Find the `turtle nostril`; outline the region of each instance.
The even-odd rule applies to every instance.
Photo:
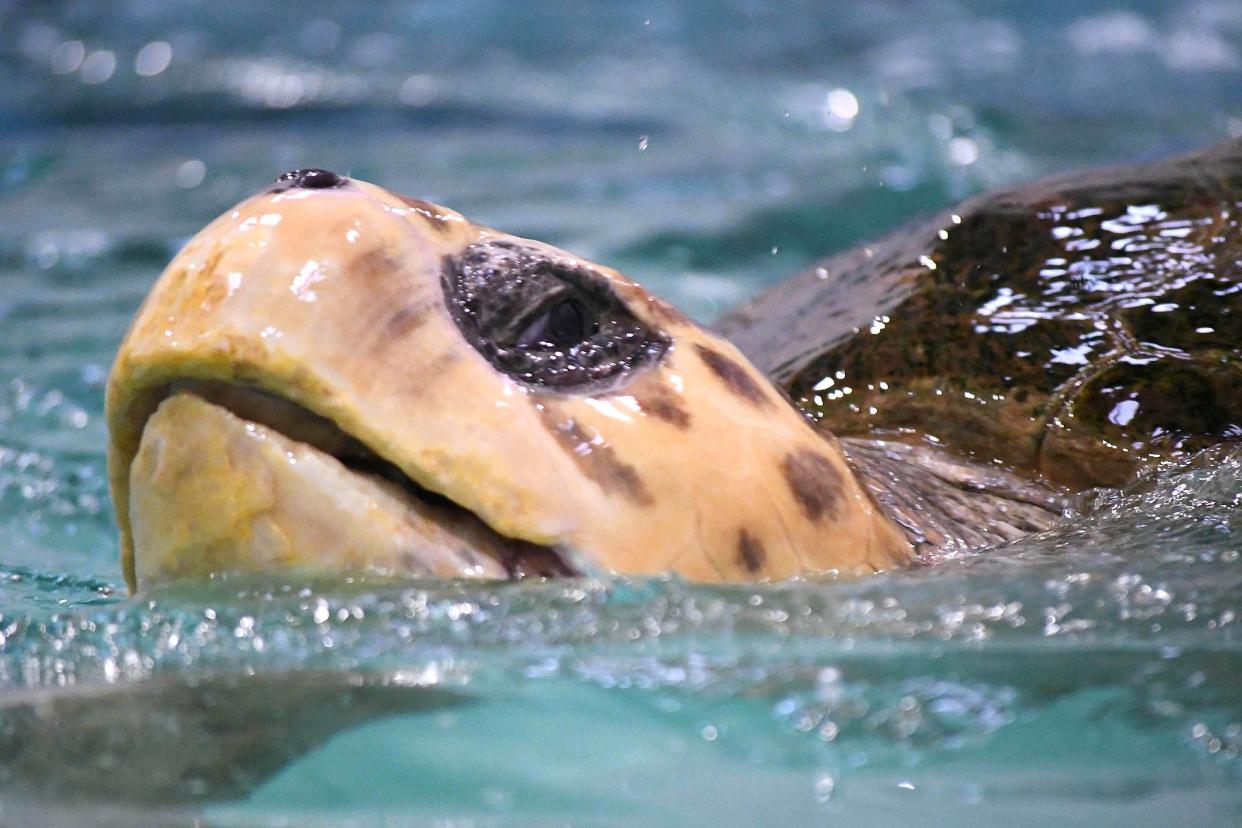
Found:
[[[338,187],[346,183],[347,179],[331,171],[314,168],[290,170],[275,179],[277,184],[292,188],[325,189]]]

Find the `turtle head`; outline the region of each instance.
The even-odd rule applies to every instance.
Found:
[[[108,386],[109,467],[130,588],[182,574],[301,565],[328,569],[370,565],[438,575],[540,573],[601,569],[630,573],[674,571],[699,580],[740,580],[829,570],[872,571],[906,562],[911,547],[860,487],[831,436],[818,431],[739,352],[621,274],[555,248],[478,226],[450,210],[320,170],[286,173],[273,188],[237,205],[194,237],[161,275],[121,346]]]

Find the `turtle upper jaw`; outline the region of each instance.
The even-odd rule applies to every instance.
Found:
[[[574,572],[554,549],[500,536],[471,512],[415,484],[391,464],[327,422],[278,397],[239,386],[188,381],[174,384],[146,423],[130,472],[129,516],[133,531],[135,572],[138,586],[171,578],[222,571],[257,571],[288,567],[330,571],[353,571],[370,568],[416,576],[482,578],[567,575]]]

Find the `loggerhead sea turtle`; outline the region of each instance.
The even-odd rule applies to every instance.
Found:
[[[1147,464],[1242,434],[1238,299],[1242,284],[1242,141],[1171,161],[1060,177],[975,198],[924,223],[820,263],[741,306],[707,330],[615,271],[552,247],[475,225],[454,211],[321,170],[294,170],[213,222],[187,244],[156,283],[120,349],[108,386],[109,468],[130,589],[171,577],[227,569],[372,567],[449,577],[550,575],[597,569],[634,573],[673,571],[695,580],[732,581],[822,572],[869,573],[1004,541],[1054,524],[1073,490],[1123,484]]]

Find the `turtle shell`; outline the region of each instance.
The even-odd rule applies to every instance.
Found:
[[[838,435],[893,433],[933,439],[979,459],[995,460],[1075,488],[1124,484],[1146,463],[1242,436],[1242,231],[1242,142],[1232,142],[1201,153],[1153,164],[1062,176],[978,197],[922,223],[821,262],[720,319],[715,327],[774,378],[806,411]]]

